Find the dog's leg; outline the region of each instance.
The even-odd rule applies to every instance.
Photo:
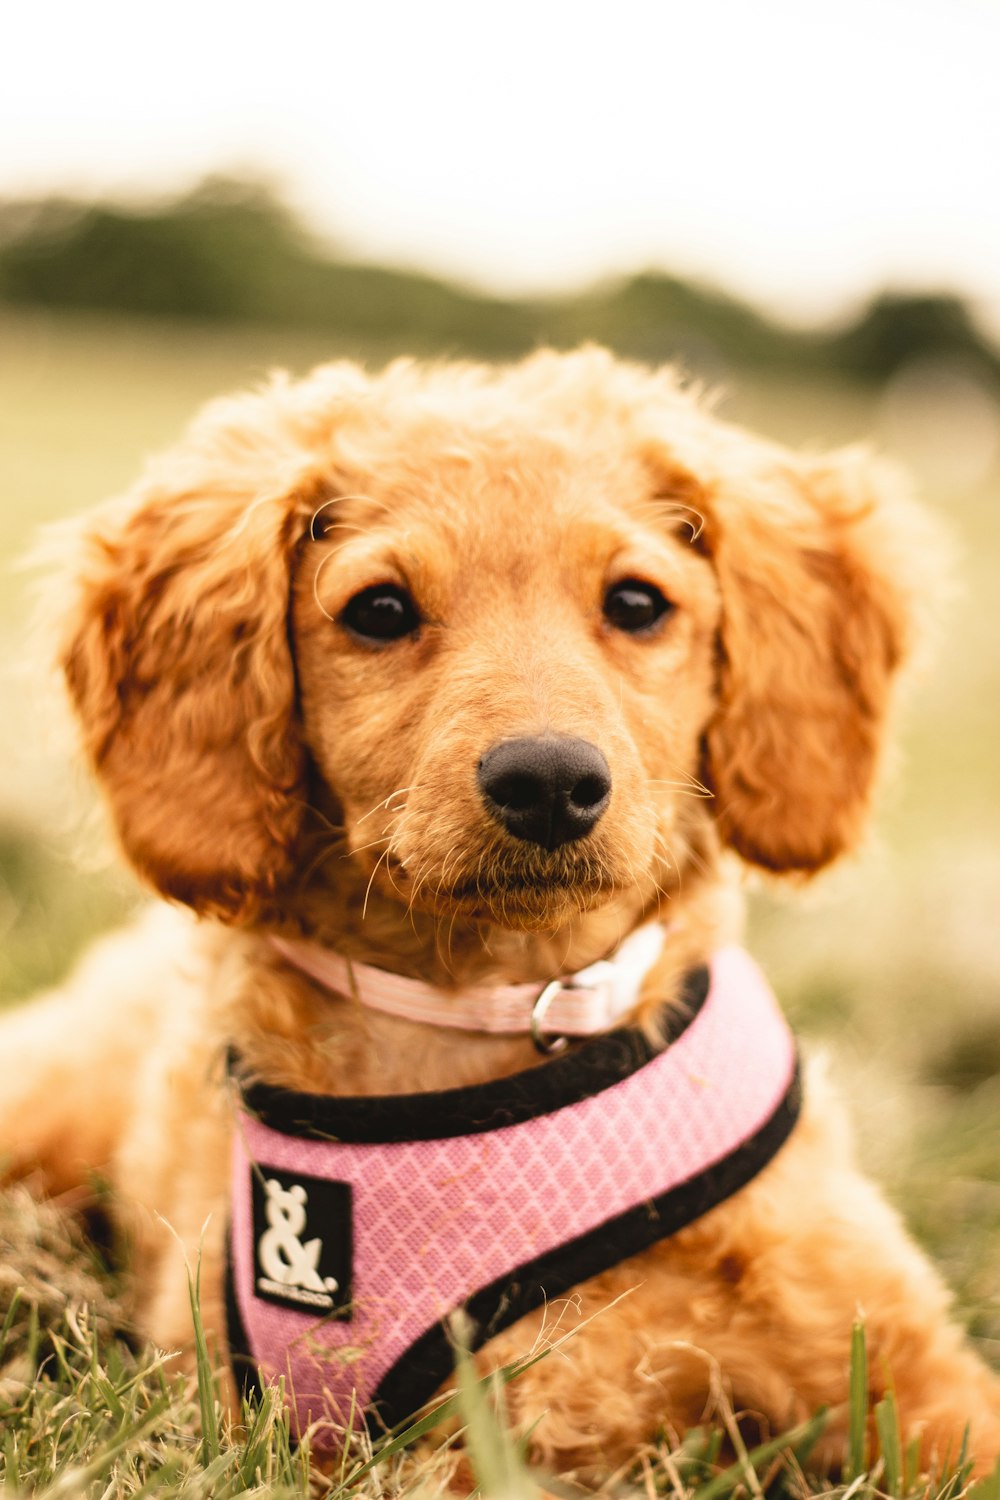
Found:
[[[978,1473],[991,1469],[1000,1454],[1000,1380],[976,1355],[951,1317],[951,1294],[874,1185],[857,1170],[841,1109],[816,1071],[807,1082],[805,1113],[787,1147],[755,1182],[682,1238],[677,1251],[686,1258],[692,1274],[710,1262],[715,1284],[730,1282],[731,1310],[721,1299],[722,1325],[706,1343],[715,1350],[738,1404],[764,1412],[773,1425],[808,1415],[825,1403],[835,1407],[820,1454],[830,1466],[842,1462],[846,1449],[850,1326],[858,1319],[864,1323],[868,1348],[870,1405],[893,1390],[905,1439],[920,1437],[923,1461],[940,1463],[956,1457],[967,1425]]]
[[[529,1422],[544,1411],[533,1438],[541,1460],[556,1468],[622,1462],[661,1428],[679,1435],[703,1419],[743,1413],[775,1435],[827,1405],[834,1409],[815,1462],[835,1468],[846,1456],[848,1375],[852,1323],[864,1319],[869,1350],[869,1394],[872,1405],[892,1387],[906,1437],[919,1436],[925,1462],[956,1458],[967,1423],[978,1472],[989,1470],[1000,1454],[1000,1382],[974,1354],[950,1319],[948,1291],[878,1193],[852,1166],[837,1121],[825,1104],[810,1109],[786,1147],[758,1180],[685,1231],[578,1288],[569,1300],[528,1318],[490,1343],[480,1357],[483,1369],[511,1361],[572,1331],[572,1336],[507,1387],[516,1418]]]
[[[142,999],[143,959],[127,936],[117,935],[98,945],[66,985],[6,1014],[0,1024],[0,1174],[31,1177],[48,1193],[62,1193],[84,1184],[91,1173],[106,1174],[117,1141],[131,1112],[134,1072],[143,1049],[149,1046],[149,1018]]]
[[[130,1127],[115,1152],[112,1169],[124,1229],[134,1263],[142,1270],[134,1288],[137,1325],[161,1348],[176,1350],[189,1365],[194,1338],[188,1278],[200,1286],[201,1315],[211,1351],[224,1354],[225,1332],[223,1261],[227,1223],[233,1110],[225,1084],[223,1052],[210,1023],[208,998],[197,985],[170,1013],[169,1024],[161,1025],[156,1046],[140,1063],[136,1085],[137,1106]]]
[[[177,1008],[179,992],[187,986],[177,967],[178,919],[168,912],[154,911],[125,931],[114,933],[93,947],[65,985],[7,1013],[0,1022],[0,1175],[31,1177],[45,1192],[64,1193],[85,1184],[92,1175],[110,1176],[116,1147],[128,1130],[144,1057],[155,1051],[163,1018]]]
[[[217,1200],[211,1208],[186,1173],[180,1190],[192,1193],[186,1202],[178,1201],[170,1221],[152,1216],[144,1209],[133,1210],[125,1224],[132,1237],[137,1260],[143,1267],[142,1285],[136,1287],[136,1318],[141,1331],[158,1347],[170,1351],[176,1362],[174,1367],[195,1370],[195,1332],[192,1311],[192,1292],[196,1291],[198,1311],[213,1366],[224,1382],[228,1377],[224,1277],[227,1218],[225,1203]]]

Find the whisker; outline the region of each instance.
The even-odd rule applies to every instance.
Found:
[[[309,531],[310,539],[314,541],[323,540],[316,533],[315,529],[317,520],[328,507],[349,501],[359,501],[378,506],[391,514],[392,508],[388,503],[364,494],[352,494],[331,496],[313,511],[310,521]],[[363,528],[335,520],[332,529],[344,529],[363,530]]]
[[[684,795],[689,795],[701,799],[712,799],[714,794],[694,778],[692,777],[682,780],[677,780],[661,778],[649,778],[647,782],[648,786],[662,786],[674,788]]]
[[[335,824],[317,807],[306,799],[298,798],[290,799],[291,805],[303,808],[307,816],[313,816],[323,824],[334,834],[338,837],[343,837],[345,832],[343,824]]]
[[[419,782],[409,786],[400,787],[389,793],[387,797],[378,802],[364,814],[355,820],[354,827],[359,826],[381,808],[385,808],[395,797],[413,792],[419,788]],[[402,810],[391,809],[394,813]]]
[[[668,868],[672,871],[676,878],[678,893],[682,889],[683,879],[681,866],[672,847],[661,832],[657,829],[656,840],[662,852],[661,857]]]
[[[367,537],[372,535],[373,529],[370,525],[364,525],[339,520],[331,525],[323,537],[316,540],[324,540],[330,537],[333,532],[349,532]]]
[[[705,516],[694,505],[682,500],[665,497],[655,498],[632,505],[630,509],[638,518],[660,521],[679,521],[689,529],[691,542],[697,541],[703,532],[706,523]]]
[[[351,848],[340,856],[343,859],[348,859],[377,845],[383,843],[387,844],[391,842],[392,834],[384,834],[362,845]]]
[[[361,922],[365,920],[370,893],[379,867],[383,859],[387,860],[389,852],[388,848],[380,855],[373,868],[368,883],[365,894],[361,916]]]
[[[453,962],[454,954],[453,949],[454,931],[458,913],[453,911],[448,925],[443,962],[449,974],[454,974]]]
[[[418,874],[414,879],[407,908],[408,913],[410,917],[414,932],[417,932],[413,918],[414,905],[419,894],[427,883],[429,876],[429,872],[425,871]]]
[[[390,884],[397,895],[402,899],[403,894],[399,889],[394,879],[391,865],[387,857],[386,862],[386,874]],[[391,853],[391,844],[386,853],[386,857]]]
[[[450,885],[451,870],[461,861],[464,851],[455,848],[446,858],[441,870],[438,887],[439,894]]]
[[[687,852],[688,862],[695,870],[702,874],[709,874],[711,870],[710,864],[703,855],[694,848],[689,847]]]
[[[334,857],[339,847],[340,839],[335,843],[331,842],[320,847],[318,852],[306,867],[300,878],[302,884],[307,883],[326,861]]]
[[[670,519],[676,520],[689,529],[690,533],[690,542],[694,543],[700,538],[705,528],[706,522],[705,516],[692,505],[682,502],[673,502],[661,508],[661,514]]]

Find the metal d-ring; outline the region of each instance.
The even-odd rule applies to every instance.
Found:
[[[544,1055],[552,1055],[563,1052],[568,1045],[568,1038],[564,1035],[548,1038],[544,1035],[543,1026],[545,1016],[557,994],[564,988],[561,981],[556,979],[545,985],[535,1002],[530,1017],[529,1028],[532,1041],[537,1051]]]

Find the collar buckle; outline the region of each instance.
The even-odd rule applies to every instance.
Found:
[[[614,966],[607,960],[599,960],[572,978],[554,979],[543,987],[534,1003],[529,1020],[529,1033],[536,1050],[543,1055],[552,1055],[564,1051],[569,1041],[569,1035],[558,1032],[550,1036],[545,1033],[544,1023],[550,1008],[563,996],[589,996],[596,1003],[600,992],[608,990],[614,975]],[[586,1034],[602,1025],[601,1021],[585,1028],[580,1034]],[[580,1028],[571,1026],[569,1031],[576,1035]]]
[[[529,1030],[532,1042],[537,1052],[543,1055],[555,1055],[565,1050],[568,1045],[567,1035],[556,1035],[548,1038],[543,1029],[545,1017],[554,1000],[566,987],[562,980],[556,979],[546,984],[539,993],[532,1009],[529,1021]]]

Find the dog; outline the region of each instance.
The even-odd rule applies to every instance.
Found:
[[[950,1322],[944,1286],[854,1161],[840,1111],[820,1076],[801,1086],[794,1045],[761,976],[740,948],[740,866],[801,882],[856,847],[868,820],[897,674],[912,653],[933,573],[920,516],[889,471],[859,451],[804,458],[722,422],[669,371],[627,365],[595,347],[498,368],[398,361],[376,376],[344,362],[211,404],[127,496],[81,523],[61,583],[60,660],[87,754],[130,866],[165,901],[93,949],[65,987],[3,1019],[0,1148],[10,1169],[58,1194],[101,1173],[132,1247],[138,1324],[164,1348],[192,1348],[186,1265],[201,1264],[202,1315],[214,1345],[246,1382],[292,1372],[299,1427],[342,1429],[361,1406],[373,1431],[400,1419],[448,1382],[447,1314],[467,1306],[483,1373],[559,1342],[507,1388],[514,1421],[532,1421],[532,1451],[552,1469],[619,1464],[661,1429],[681,1433],[702,1419],[714,1389],[774,1432],[831,1404],[821,1461],[843,1460],[851,1323],[864,1315],[873,1403],[891,1382],[904,1428],[928,1464],[956,1451],[967,1423],[980,1471],[1000,1456],[1000,1385]]]

